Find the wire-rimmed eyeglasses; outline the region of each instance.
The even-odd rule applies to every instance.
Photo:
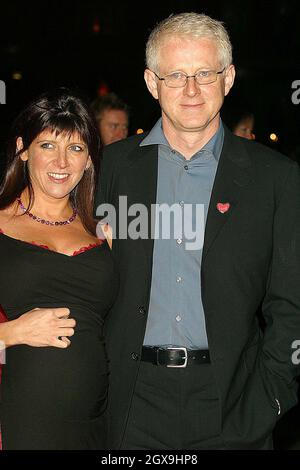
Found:
[[[226,67],[224,67],[221,71],[207,70],[199,70],[196,74],[192,75],[188,75],[183,72],[174,72],[169,74],[164,77],[160,77],[153,71],[152,71],[158,79],[164,81],[167,87],[176,88],[183,87],[186,85],[189,78],[194,78],[198,85],[204,85],[208,84],[213,83],[217,80],[217,76],[223,73]]]

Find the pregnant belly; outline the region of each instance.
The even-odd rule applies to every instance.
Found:
[[[29,407],[35,411],[52,416],[57,416],[61,418],[79,420],[96,418],[105,410],[108,382],[107,362],[104,343],[99,333],[86,328],[77,330],[75,335],[71,339],[71,344],[67,349],[49,348],[35,348],[27,346],[18,346],[8,349],[5,365],[3,369],[2,388],[2,401],[4,407],[6,403],[17,407]]]

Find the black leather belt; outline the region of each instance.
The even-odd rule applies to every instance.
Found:
[[[156,365],[160,365],[168,367],[184,368],[188,366],[188,365],[210,363],[210,356],[208,350],[190,350],[184,347],[175,347],[169,348],[155,347],[143,346],[142,350],[141,359],[143,361],[152,363]]]

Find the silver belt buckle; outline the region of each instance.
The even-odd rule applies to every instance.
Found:
[[[186,368],[187,366],[188,359],[187,348],[185,347],[169,347],[166,349],[171,350],[180,350],[184,352],[185,354],[185,356],[181,358],[184,359],[184,363],[181,365],[168,365],[165,367],[172,368]]]

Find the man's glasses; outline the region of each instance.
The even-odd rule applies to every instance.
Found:
[[[184,87],[186,85],[189,78],[194,78],[198,85],[205,85],[213,83],[217,80],[217,76],[223,73],[226,67],[224,67],[221,71],[205,70],[200,70],[194,75],[188,75],[183,72],[176,72],[169,74],[164,77],[159,77],[153,70],[153,72],[158,79],[164,81],[167,87],[176,88]]]

